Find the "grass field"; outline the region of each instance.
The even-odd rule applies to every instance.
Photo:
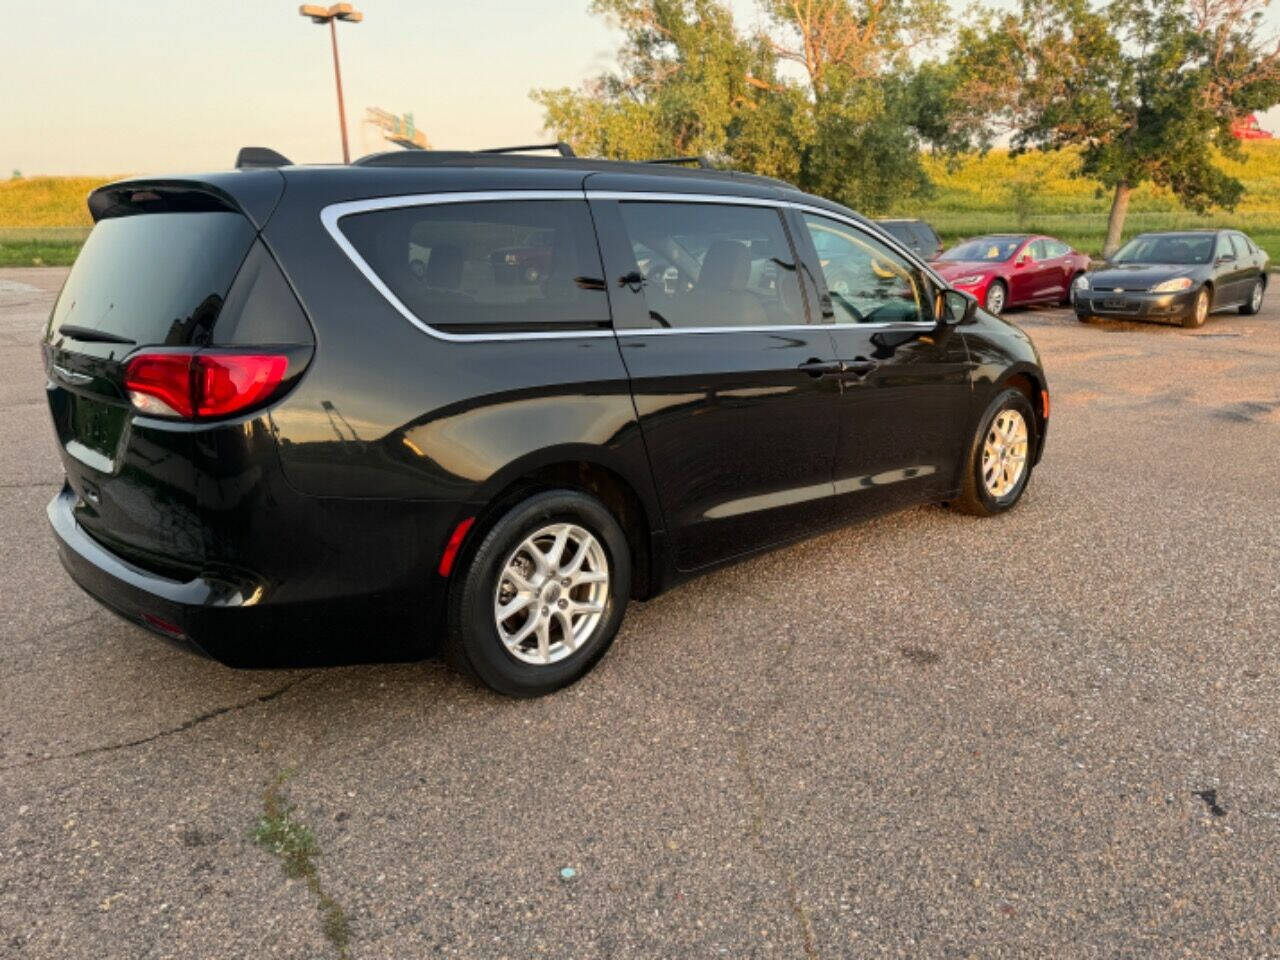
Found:
[[[92,224],[86,204],[87,194],[115,177],[30,177],[0,182],[0,266],[65,265],[73,261]]]
[[[1079,156],[1070,151],[1014,157],[1000,150],[983,156],[971,155],[955,165],[927,156],[924,164],[936,187],[931,199],[894,210],[894,215],[920,217],[932,223],[948,244],[963,238],[994,231],[1034,231],[1054,235],[1095,256],[1101,252],[1110,200],[1095,184],[1078,176]],[[65,264],[72,262],[91,224],[84,200],[90,191],[114,177],[32,177],[0,182],[0,265]],[[1245,161],[1221,160],[1223,168],[1244,182],[1247,194],[1235,211],[1217,211],[1201,216],[1183,209],[1168,192],[1146,184],[1134,192],[1125,229],[1126,237],[1148,230],[1229,225],[1249,233],[1280,265],[1280,141],[1245,144]]]

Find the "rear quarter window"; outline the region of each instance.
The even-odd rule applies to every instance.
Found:
[[[514,331],[608,327],[610,316],[594,232],[585,200],[531,200],[432,204],[353,214],[341,218],[337,226],[364,262],[409,312],[424,324],[446,332]]]

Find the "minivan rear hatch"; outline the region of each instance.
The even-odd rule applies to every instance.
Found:
[[[255,248],[258,227],[226,197],[193,185],[103,187],[89,202],[98,219],[53,308],[44,342],[48,398],[68,483],[77,495],[76,520],[89,535],[123,558],[150,570],[180,579],[198,571],[203,555],[201,527],[196,507],[192,457],[197,425],[141,416],[132,408],[125,381],[126,362],[142,347],[161,352],[206,347],[241,266]]]

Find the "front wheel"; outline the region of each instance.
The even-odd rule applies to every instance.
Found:
[[[989,313],[998,316],[1003,312],[1007,302],[1007,289],[1003,281],[995,280],[989,285],[984,298],[984,307]]]
[[[628,542],[616,519],[600,501],[582,492],[561,489],[535,494],[507,511],[486,532],[450,589],[445,654],[451,664],[498,692],[517,697],[541,696],[571,684],[590,670],[610,646],[624,615],[631,585],[631,560]]]
[[[1209,315],[1210,301],[1210,293],[1207,287],[1202,287],[1197,293],[1190,311],[1183,317],[1183,328],[1199,328],[1205,323]]]
[[[1084,273],[1076,273],[1071,278],[1064,296],[1060,301],[1059,305],[1064,307],[1069,306],[1074,306],[1076,299],[1076,282]]]
[[[994,398],[979,421],[979,426],[971,443],[966,461],[962,495],[952,505],[963,512],[979,516],[989,516],[1006,511],[1016,504],[1024,492],[1031,473],[1031,454],[1034,447],[1036,423],[1033,409],[1026,395],[1014,388],[1006,388]]]
[[[1265,292],[1265,282],[1260,278],[1255,281],[1251,290],[1249,298],[1240,308],[1240,313],[1246,315],[1255,315],[1260,312],[1262,305]]]

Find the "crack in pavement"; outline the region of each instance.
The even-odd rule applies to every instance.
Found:
[[[812,921],[802,901],[794,866],[780,862],[764,844],[764,815],[766,799],[745,744],[739,743],[738,760],[746,779],[751,801],[752,813],[750,828],[751,839],[760,852],[777,867],[785,872],[787,897],[791,911],[800,929],[805,957],[809,960],[815,960],[819,956],[816,946]]]
[[[58,480],[50,480],[46,481],[0,483],[0,489],[25,489],[48,488],[56,486],[60,481]],[[0,409],[5,409],[1,405]]]
[[[61,754],[55,754],[1,767],[0,772],[23,768],[63,759],[72,759],[139,746],[181,733],[220,716],[274,700],[295,687],[317,675],[321,671],[312,671],[274,690],[239,703],[219,707],[191,718],[176,726],[159,731],[151,735],[120,743],[96,746]]]

